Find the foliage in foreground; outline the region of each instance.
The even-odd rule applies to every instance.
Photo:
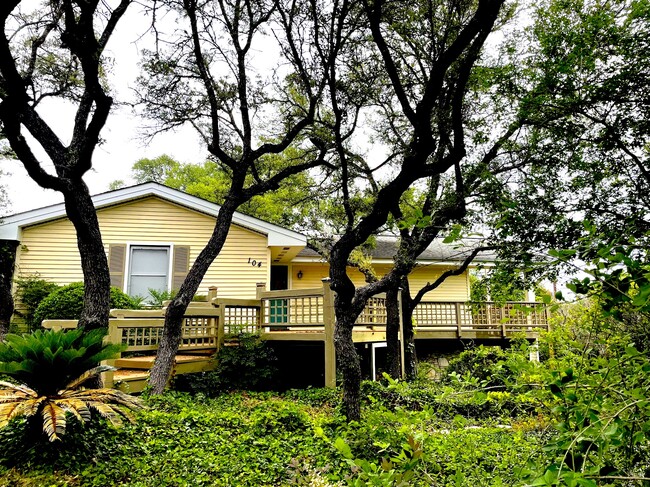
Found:
[[[82,328],[68,331],[38,330],[32,334],[18,335],[7,335],[4,342],[0,344],[0,373],[11,377],[21,383],[27,384],[40,395],[51,395],[64,388],[88,370],[97,366],[102,361],[113,357],[122,349],[121,345],[103,343],[105,331],[100,329],[86,332]]]
[[[0,385],[6,389],[0,389],[0,428],[6,427],[12,419],[24,416],[29,420],[34,420],[38,415],[42,417],[43,431],[50,442],[58,440],[65,434],[69,414],[82,424],[91,421],[93,411],[105,418],[114,426],[122,426],[124,418],[131,422],[136,421],[130,411],[143,407],[137,398],[114,389],[103,388],[99,389],[86,389],[81,386],[96,377],[101,373],[114,368],[107,366],[98,366],[88,371],[70,383],[63,389],[52,395],[41,395],[36,391],[26,385],[0,381]]]
[[[0,433],[2,472],[7,483],[20,480],[25,485],[62,485],[62,478],[69,485],[100,486],[109,485],[148,486],[363,485],[362,479],[372,477],[372,465],[381,467],[384,458],[405,458],[403,445],[416,444],[421,451],[420,460],[410,463],[391,460],[395,475],[413,470],[411,485],[451,484],[462,486],[513,484],[515,478],[511,467],[538,455],[541,447],[540,434],[520,426],[510,429],[478,424],[479,428],[468,428],[470,421],[440,421],[432,409],[415,412],[404,409],[393,411],[378,406],[367,410],[362,422],[349,424],[337,410],[331,407],[332,397],[316,389],[307,391],[292,391],[283,397],[267,393],[232,393],[214,398],[173,393],[147,399],[149,409],[138,412],[136,423],[117,430],[101,428],[98,422],[91,422],[85,431],[77,428],[55,449],[44,443],[32,450],[22,447],[23,429],[20,422]],[[347,453],[371,470],[365,473],[351,467]]]
[[[250,390],[259,391],[272,389],[277,378],[278,370],[276,365],[277,359],[271,348],[262,340],[260,335],[256,333],[241,332],[234,337],[238,346],[224,346],[215,354],[216,367],[213,371],[177,376],[175,384],[175,388],[182,391],[212,395],[231,390]],[[228,345],[235,345],[231,341]]]
[[[134,421],[129,409],[138,409],[142,406],[138,399],[113,389],[84,389],[83,385],[97,378],[99,374],[113,368],[106,366],[97,366],[100,361],[113,357],[121,346],[103,343],[104,331],[99,329],[88,332],[78,329],[70,331],[37,331],[30,335],[8,335],[0,347],[0,372],[19,383],[0,381],[0,415],[0,428],[7,426],[11,420],[24,416],[34,425],[38,417],[42,417],[42,429],[49,441],[59,440],[65,433],[69,414],[81,423],[90,422],[93,410],[116,426],[122,426],[122,418]]]

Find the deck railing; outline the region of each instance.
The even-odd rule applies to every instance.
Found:
[[[507,302],[503,303],[487,302],[421,302],[416,307],[413,314],[414,321],[417,328],[430,331],[439,330],[455,330],[460,338],[469,332],[491,332],[498,331],[504,338],[518,332],[534,332],[548,328],[548,322],[547,309],[543,303],[519,302]]]
[[[325,344],[326,386],[334,386],[336,376],[334,342],[335,319],[333,306],[334,296],[327,281],[321,288],[298,290],[264,291],[264,284],[258,285],[256,299],[227,299],[210,296],[209,302],[193,303],[187,308],[182,329],[182,340],[179,351],[186,354],[209,353],[219,350],[227,337],[242,332],[261,332],[264,338],[274,340],[320,340]],[[509,338],[520,332],[533,339],[540,330],[548,328],[547,310],[541,303],[509,302],[505,303],[483,302],[421,302],[415,309],[413,315],[417,339],[461,338]],[[155,351],[161,342],[164,322],[164,310],[112,310],[107,341],[126,345],[125,353]],[[376,342],[385,340],[387,317],[385,295],[378,295],[370,299],[357,320],[353,336],[355,341]],[[75,328],[77,320],[48,320],[42,325],[52,328]]]
[[[258,285],[257,297],[260,303],[261,309],[260,326],[265,331],[307,330],[311,328],[324,326],[326,319],[326,314],[323,288],[296,290],[265,291]]]

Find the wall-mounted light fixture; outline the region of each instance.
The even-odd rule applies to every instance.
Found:
[[[302,279],[303,275],[303,274],[301,270],[299,270],[297,274],[297,278],[300,279]]]

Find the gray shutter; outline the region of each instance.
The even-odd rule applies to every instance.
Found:
[[[110,244],[109,247],[109,258],[108,256],[111,286],[118,287],[121,291],[124,287],[125,267],[126,248],[126,244]]]
[[[172,290],[179,290],[189,270],[189,264],[190,246],[174,246],[174,252],[172,270]]]

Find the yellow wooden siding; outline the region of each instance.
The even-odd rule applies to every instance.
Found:
[[[98,215],[103,241],[108,253],[108,245],[129,243],[146,244],[169,244],[190,246],[190,266],[209,239],[214,227],[215,218],[176,205],[155,197],[144,199],[109,208],[99,210]],[[269,252],[265,236],[233,224],[223,249],[207,273],[198,290],[198,294],[207,294],[209,286],[219,287],[219,296],[237,298],[251,298],[255,296],[255,286],[257,282],[267,282],[269,273]],[[30,227],[23,230],[21,242],[23,246],[17,268],[19,275],[25,276],[38,273],[42,278],[62,284],[83,280],[74,229],[69,220],[65,219]],[[250,258],[262,263],[262,267],[254,267],[247,263]]]
[[[291,276],[292,288],[297,289],[315,288],[322,286],[322,279],[329,276],[329,266],[325,263],[293,263],[290,270]],[[425,296],[425,300],[434,301],[469,301],[468,273],[466,272],[461,275],[448,278],[440,287]],[[443,272],[449,268],[444,266],[428,265],[415,268],[409,277],[411,294],[415,295],[427,282],[432,282]],[[365,284],[364,277],[358,270],[351,268],[348,271],[356,287]],[[380,276],[385,274],[391,266],[387,264],[377,264],[374,271]],[[302,274],[302,278],[298,280],[297,275],[300,270]]]

